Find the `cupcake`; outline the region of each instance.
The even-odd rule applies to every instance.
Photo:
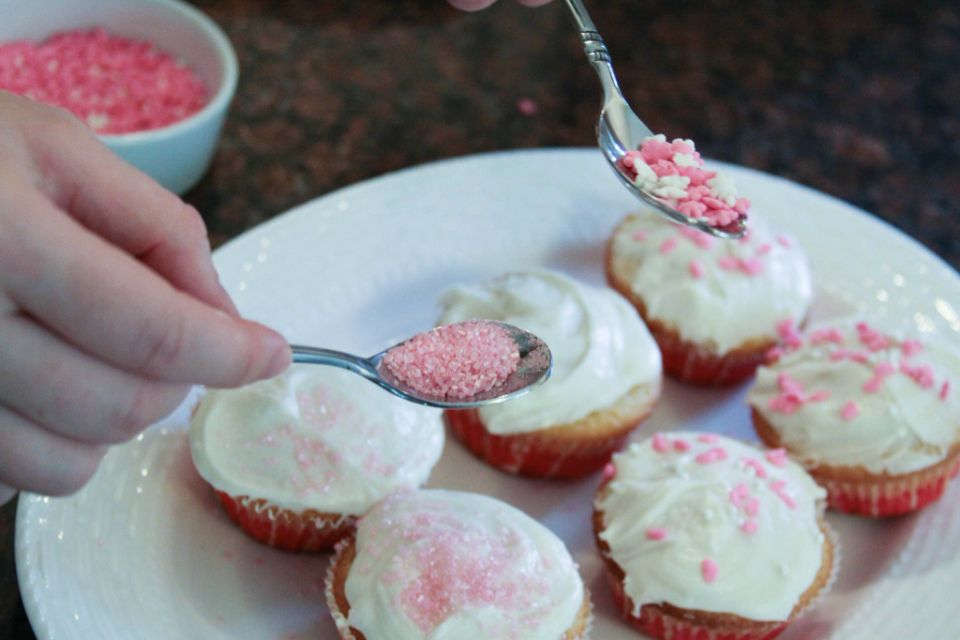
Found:
[[[802,464],[827,491],[830,506],[838,510],[870,516],[890,516],[914,511],[937,499],[960,464],[960,399],[952,390],[960,373],[960,348],[934,333],[921,336],[895,330],[872,320],[847,319],[819,324],[781,350],[775,362],[760,368],[747,397],[756,433],[770,447],[783,449]]]
[[[730,385],[748,379],[762,362],[768,350],[794,331],[806,316],[812,300],[811,274],[806,256],[794,238],[771,229],[758,214],[751,214],[748,235],[739,240],[720,240],[695,229],[680,226],[648,212],[630,215],[617,227],[607,245],[606,272],[608,283],[632,302],[643,317],[662,351],[665,372],[683,381],[706,385]]]
[[[231,518],[250,536],[272,547],[295,551],[317,551],[328,549],[351,530],[357,517],[394,490],[417,487],[426,481],[443,448],[444,436],[438,413],[398,399],[350,373],[327,367],[295,365],[282,376],[235,390],[211,390],[198,404],[190,425],[191,454],[199,474],[211,485]]]
[[[782,457],[772,457],[755,448],[720,436],[687,432],[654,435],[614,456],[594,502],[594,533],[621,615],[639,631],[664,640],[761,640],[775,637],[829,588],[834,572],[836,549],[822,514],[825,493],[800,466]]]
[[[340,543],[328,573],[326,589],[328,603],[343,640],[458,640],[472,638],[543,640],[579,640],[587,637],[592,607],[576,566],[563,543],[552,532],[512,506],[483,495],[442,490],[398,492],[373,508],[359,521],[354,535]]]
[[[550,379],[521,398],[472,410],[447,411],[444,415],[454,434],[478,457],[505,471],[541,477],[575,478],[600,469],[652,409],[659,396],[662,377],[660,355],[651,336],[633,308],[613,290],[593,288],[551,270],[511,273],[479,286],[458,286],[443,295],[441,324],[478,318],[503,321],[531,332],[545,340],[553,355],[553,372]]]

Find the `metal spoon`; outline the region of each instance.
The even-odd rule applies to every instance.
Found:
[[[474,408],[482,405],[501,402],[525,394],[548,378],[552,369],[552,355],[546,343],[533,334],[506,323],[490,321],[481,321],[498,325],[506,330],[517,346],[520,357],[516,370],[501,384],[487,391],[465,398],[436,397],[423,394],[395,377],[380,363],[388,352],[401,346],[413,338],[406,340],[367,358],[329,349],[291,345],[294,363],[318,364],[339,367],[360,375],[400,398],[423,405],[442,408]]]
[[[588,60],[600,79],[603,91],[603,107],[597,126],[598,141],[600,149],[620,180],[639,198],[662,215],[675,222],[695,228],[717,237],[732,239],[742,237],[747,230],[743,218],[722,227],[715,227],[702,220],[689,217],[669,206],[658,198],[636,186],[619,161],[629,150],[637,150],[645,138],[653,136],[653,132],[643,123],[626,102],[614,73],[609,52],[581,0],[566,0],[580,34]]]

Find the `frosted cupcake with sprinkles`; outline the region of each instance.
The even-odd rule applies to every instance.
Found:
[[[293,551],[320,551],[329,549],[352,530],[357,517],[395,490],[418,487],[425,482],[441,453],[445,439],[439,413],[399,399],[352,374],[332,368],[296,364],[282,376],[239,389],[210,391],[200,402],[191,421],[190,438],[193,461],[200,475],[211,485],[228,514],[249,536],[270,546]]]
[[[473,638],[541,640],[580,640],[587,637],[591,618],[590,599],[572,559],[560,539],[542,525],[510,505],[483,495],[441,490],[426,490],[396,493],[379,504],[359,521],[355,535],[341,542],[327,576],[327,601],[343,640],[457,640]]]
[[[593,523],[596,541],[621,615],[637,630],[662,640],[761,640],[775,637],[830,589],[837,562],[837,549],[823,515],[825,493],[798,464],[722,436],[692,432],[658,433],[614,456],[595,499]]]
[[[442,297],[441,324],[480,318],[505,322],[535,334],[546,342],[553,356],[553,372],[549,380],[520,398],[476,409],[445,411],[445,417],[453,433],[477,456],[496,467],[509,472],[541,477],[574,478],[599,470],[652,409],[659,396],[662,375],[659,350],[635,310],[615,292],[586,285],[557,272],[540,270],[508,274],[479,285],[454,287]]]
[[[838,510],[870,516],[891,516],[916,511],[940,497],[960,464],[960,398],[955,391],[960,378],[960,345],[941,335],[896,330],[884,323],[860,317],[821,323],[779,348],[774,362],[760,369],[748,395],[754,426],[761,439],[770,447],[781,448],[803,464],[828,492],[830,506]]]
[[[748,379],[765,359],[767,351],[803,322],[812,302],[813,284],[807,257],[793,237],[770,227],[760,216],[752,213],[747,236],[738,240],[717,239],[698,230],[678,225],[643,211],[626,217],[615,230],[607,245],[605,268],[608,282],[638,309],[661,349],[665,372],[681,380],[704,385],[731,385]]]

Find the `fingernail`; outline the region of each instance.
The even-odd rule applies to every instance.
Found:
[[[290,366],[292,359],[292,355],[290,347],[286,340],[278,333],[270,329],[268,336],[265,340],[266,344],[266,351],[268,355],[265,359],[264,367],[261,371],[261,377],[267,378],[276,376],[282,373]]]

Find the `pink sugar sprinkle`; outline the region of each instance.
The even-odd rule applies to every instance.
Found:
[[[832,393],[828,390],[820,390],[810,394],[807,398],[807,402],[820,402],[829,399]]]
[[[689,264],[689,271],[692,277],[696,279],[702,278],[705,272],[703,265],[699,261],[695,260],[691,260]]]
[[[642,230],[637,230],[631,235],[631,239],[635,241],[640,242],[646,240],[647,236],[646,232]]]
[[[886,348],[890,346],[890,340],[880,332],[872,328],[866,322],[858,322],[856,328],[860,341],[871,351],[877,351]]]
[[[522,97],[517,100],[516,106],[518,110],[522,115],[530,117],[531,116],[536,115],[539,109],[537,102],[528,97]]]
[[[673,441],[673,446],[674,450],[678,452],[685,452],[690,450],[690,444],[686,441],[679,438]]]
[[[704,452],[699,454],[695,457],[695,461],[700,464],[709,464],[715,462],[721,461],[727,458],[727,451],[722,447],[713,447]]]
[[[604,481],[608,481],[612,479],[616,476],[616,466],[612,463],[607,463],[604,467],[602,473],[602,478]]]
[[[787,464],[788,458],[786,450],[782,448],[778,448],[766,452],[764,458],[770,463],[778,467],[782,467]]]
[[[701,564],[701,571],[704,582],[712,583],[717,579],[719,571],[717,563],[712,558],[705,558]]]
[[[664,240],[661,244],[659,248],[659,253],[664,254],[670,253],[672,251],[677,247],[677,238],[669,238]]]
[[[646,538],[650,540],[657,541],[665,539],[667,536],[667,529],[660,527],[651,527],[646,529],[645,534]]]
[[[901,350],[906,357],[912,357],[921,351],[923,347],[921,341],[914,339],[906,339],[901,345]]]
[[[735,507],[740,508],[745,500],[749,495],[749,488],[745,483],[740,483],[730,490],[728,496],[731,502]]]
[[[800,348],[803,343],[802,338],[799,332],[796,328],[793,318],[788,318],[783,319],[777,323],[776,328],[777,332],[784,347],[790,350],[794,350]]]
[[[938,394],[941,401],[946,401],[950,390],[950,384],[949,380],[945,380],[942,385]]]
[[[745,533],[749,535],[754,533],[758,530],[758,525],[757,521],[751,518],[744,521],[740,528]]]
[[[381,368],[424,396],[448,400],[469,399],[497,388],[516,371],[520,358],[518,347],[508,330],[495,322],[473,320],[439,327],[417,335],[388,352],[381,361]]]
[[[760,274],[764,268],[763,262],[759,258],[755,257],[753,258],[741,259],[738,264],[738,269],[743,273],[747,275],[754,276]]]
[[[830,353],[829,359],[834,362],[844,360],[850,360],[862,364],[868,363],[869,357],[865,352],[859,351],[853,351],[842,347],[838,347]]]
[[[900,371],[915,381],[920,386],[926,390],[935,386],[935,379],[933,370],[931,366],[927,364],[914,366],[904,361],[900,362]]]
[[[857,402],[851,400],[846,402],[841,408],[840,415],[843,420],[849,421],[857,417],[860,413],[860,408]]]
[[[718,265],[721,269],[731,271],[737,269],[739,263],[737,257],[726,255],[728,256],[723,256],[718,259]]]
[[[759,255],[764,255],[768,253],[772,250],[772,245],[769,243],[763,243],[757,247],[756,252]]]
[[[796,501],[787,493],[786,486],[786,482],[783,480],[775,480],[770,483],[770,488],[784,503],[789,509],[796,509]]]
[[[779,244],[784,247],[787,248],[791,247],[792,243],[788,237],[781,235],[776,237],[776,239]]]
[[[697,441],[704,443],[714,443],[720,439],[717,435],[709,433],[705,433],[697,436]]]
[[[758,499],[751,496],[746,499],[743,504],[743,510],[748,516],[752,517],[756,516],[759,511],[760,503]]]
[[[881,387],[884,379],[897,371],[891,363],[885,361],[876,364],[873,371],[873,377],[862,386],[863,390],[868,393],[876,393]]]
[[[668,438],[661,433],[655,433],[652,437],[652,446],[655,451],[659,453],[665,453],[671,450],[671,444]]]
[[[778,346],[775,346],[768,349],[764,355],[765,361],[766,363],[771,364],[777,361],[783,356],[785,352],[783,348]]]
[[[824,328],[811,332],[810,339],[811,344],[816,345],[827,343],[843,344],[844,340],[843,332],[835,328]]]
[[[60,32],[39,44],[27,41],[15,41],[0,45],[0,89],[65,108],[73,113],[99,133],[118,134],[160,128],[184,119],[202,109],[207,100],[207,91],[202,81],[192,70],[148,42],[109,34],[101,28]]]
[[[762,462],[754,458],[746,457],[743,460],[744,465],[749,468],[753,469],[757,477],[763,479],[767,477],[767,473]]]
[[[716,239],[704,232],[694,228],[688,227],[682,227],[679,232],[696,246],[701,249],[707,250],[714,246]]]

